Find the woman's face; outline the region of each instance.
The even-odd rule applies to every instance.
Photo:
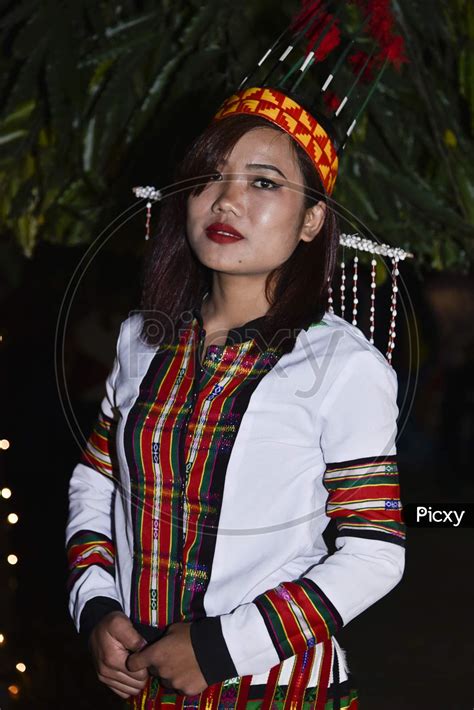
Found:
[[[286,261],[291,255],[300,240],[309,241],[316,237],[324,222],[325,203],[321,201],[304,211],[303,177],[292,148],[291,139],[287,134],[270,128],[258,127],[249,131],[238,140],[224,164],[218,166],[216,176],[211,179],[199,195],[189,197],[187,204],[187,232],[190,244],[200,262],[214,270],[237,274],[266,274]],[[218,243],[207,236],[206,228],[213,223],[223,223],[238,231],[245,238],[236,239],[229,243]]]

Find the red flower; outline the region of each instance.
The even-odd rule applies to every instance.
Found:
[[[322,61],[340,44],[341,36],[338,19],[334,20],[334,16],[326,11],[320,0],[303,0],[303,6],[299,13],[293,18],[292,26],[295,31],[299,31],[311,24],[310,28],[305,31],[305,35],[308,41],[304,51],[307,53],[312,50],[320,38],[326,27],[330,24],[330,28],[326,31],[321,42],[315,51],[314,61]]]
[[[378,48],[374,55],[374,60],[369,62],[369,65],[381,65],[386,58],[398,70],[402,62],[409,62],[404,52],[405,48],[403,38],[399,35],[394,35],[394,20],[391,9],[391,0],[350,0],[358,5],[362,12],[364,18],[370,16],[367,33],[376,41]],[[356,64],[348,60],[353,68],[357,73]],[[367,81],[367,77],[370,72],[365,71],[363,79]]]

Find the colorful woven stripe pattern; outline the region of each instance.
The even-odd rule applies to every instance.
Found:
[[[339,534],[370,538],[388,541],[396,544],[405,545],[406,529],[400,497],[400,491],[396,455],[379,458],[364,458],[327,464],[323,482],[329,493],[326,509],[327,516],[335,519]]]
[[[227,98],[214,116],[214,120],[219,120],[231,115],[248,113],[260,116],[277,125],[289,134],[305,151],[311,159],[319,174],[323,185],[328,195],[332,194],[338,171],[338,157],[332,142],[326,131],[312,115],[296,102],[278,90],[261,87],[252,87],[234,94]]]
[[[86,569],[93,565],[98,565],[114,576],[115,572],[115,550],[112,540],[97,531],[83,530],[75,534],[69,541],[66,549],[69,568],[69,574],[66,587],[70,589]],[[80,462],[108,478],[115,479],[116,471],[113,461],[113,439],[115,435],[115,421],[100,410],[94,427],[81,454]]]
[[[113,576],[115,575],[115,549],[112,541],[108,538],[93,531],[80,531],[71,538],[67,547],[67,555],[69,570],[69,574],[67,582],[68,589],[71,589],[74,584],[86,569],[93,565],[98,565]]]
[[[331,663],[333,659],[329,640],[324,645],[318,686],[305,687],[316,659],[314,647],[296,656],[291,676],[288,683],[279,683],[281,665],[276,665],[269,671],[268,680],[265,685],[251,684],[251,676],[244,676],[210,685],[198,696],[185,696],[165,688],[157,678],[150,678],[145,688],[140,695],[130,697],[126,702],[126,707],[130,707],[134,710],[155,710],[168,708],[202,710],[334,710],[335,684],[327,686]],[[353,686],[353,679],[349,673],[348,679],[338,684],[339,706],[340,710],[358,710],[358,692]]]
[[[131,616],[140,622],[161,627],[180,620],[190,621],[206,615],[203,602],[212,564],[226,469],[236,436],[251,395],[261,379],[278,361],[276,347],[250,353],[251,340],[227,348],[223,357],[217,361],[207,358],[200,370],[196,344],[200,327],[195,319],[190,326],[181,328],[178,342],[160,350],[141,385],[139,395],[127,418],[124,436],[131,489],[131,506],[134,534],[134,567],[132,577]]]
[[[113,450],[116,424],[114,420],[106,415],[100,410],[95,426],[88,439],[86,446],[81,455],[81,462],[106,476],[110,478],[117,478],[116,471],[113,464],[114,457]]]
[[[302,652],[320,642],[327,640],[344,625],[338,612],[319,587],[310,579],[303,577],[297,580],[282,583],[273,589],[259,595],[254,601],[262,616],[281,660]]]

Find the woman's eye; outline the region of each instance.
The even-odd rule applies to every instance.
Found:
[[[264,189],[277,189],[281,186],[271,180],[267,178],[261,177],[262,178],[258,178],[253,182],[256,183],[266,183],[267,187],[264,186],[263,190]]]
[[[277,189],[282,186],[269,179],[264,177],[260,177],[253,180],[253,184],[260,183],[261,185],[259,189],[271,190],[272,189]],[[222,177],[221,173],[217,172],[211,174],[208,178],[208,182],[214,182],[219,181]]]

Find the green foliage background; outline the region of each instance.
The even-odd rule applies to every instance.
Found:
[[[19,0],[2,4],[0,27],[3,55],[0,67],[0,209],[1,229],[0,256],[5,266],[21,254],[30,258],[40,241],[69,246],[90,243],[110,221],[133,202],[132,184],[165,184],[172,162],[193,135],[206,124],[224,97],[230,93],[286,24],[299,3],[277,3],[266,0],[181,0],[101,2],[95,1]],[[417,264],[437,269],[467,270],[473,261],[474,211],[474,6],[470,0],[394,0],[393,7],[410,62],[398,73],[387,70],[347,149],[334,198],[382,240],[415,252]],[[144,236],[134,223],[124,244],[135,253]]]

